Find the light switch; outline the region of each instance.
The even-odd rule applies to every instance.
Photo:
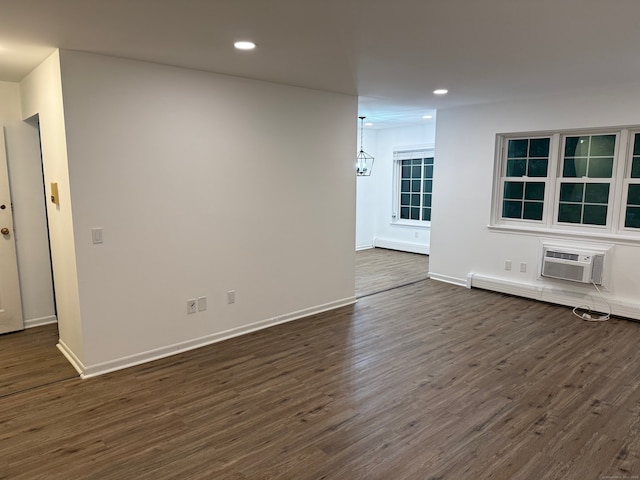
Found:
[[[50,194],[50,198],[53,204],[60,206],[59,205],[59,201],[58,184],[57,182],[53,182],[51,183]]]
[[[94,228],[93,227],[91,231],[92,235],[92,243],[95,244],[99,244],[103,243],[103,232],[102,228],[98,227]]]

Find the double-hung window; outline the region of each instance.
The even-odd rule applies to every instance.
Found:
[[[546,183],[549,169],[549,158],[550,138],[545,136],[540,138],[519,138],[507,140],[506,149],[506,162],[504,163],[502,217],[509,219],[517,219],[539,221],[543,220],[545,193],[547,187]]]
[[[595,235],[628,235],[640,237],[640,128],[601,129],[590,131],[563,131],[522,134],[506,134],[498,136],[495,171],[492,225],[550,231],[583,232]]]
[[[559,194],[557,223],[607,226],[610,209],[610,200],[613,183],[613,172],[617,135],[612,134],[602,135],[572,135],[564,137],[564,145],[562,158],[561,173],[559,180]]]
[[[632,136],[632,150],[630,153],[631,160],[625,173],[624,190],[626,196],[626,200],[624,204],[624,228],[631,229],[640,229],[640,132],[635,132]]]
[[[394,222],[413,223],[431,222],[431,216],[434,158],[432,149],[418,149],[420,150],[400,151],[394,152],[394,159],[396,175],[396,184],[393,209],[393,218]]]

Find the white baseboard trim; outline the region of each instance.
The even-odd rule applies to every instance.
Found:
[[[24,321],[24,328],[27,329],[36,327],[50,324],[57,323],[57,318],[54,314],[50,316],[43,317],[32,319],[28,319]]]
[[[391,240],[375,237],[373,247],[385,248],[413,253],[424,254],[428,255],[430,251],[430,245],[418,244],[407,242],[403,242]]]
[[[596,291],[588,286],[580,290],[571,289],[569,285],[550,286],[546,284],[541,286],[520,283],[478,274],[472,274],[471,279],[472,287],[495,291],[546,302],[573,307],[580,305],[595,303],[596,309],[601,310],[605,308]],[[640,305],[609,298],[604,295],[611,308],[614,315],[640,320]]]
[[[79,372],[82,379],[86,379],[156,360],[205,346],[235,337],[274,326],[356,303],[356,298],[354,296],[339,300],[260,321],[247,325],[155,349],[93,365],[84,366],[70,350],[60,340],[58,347]]]
[[[82,378],[83,373],[86,369],[86,368],[69,347],[65,344],[63,340],[59,339],[56,346],[76,370]]]
[[[438,281],[455,285],[469,288],[467,284],[467,280],[440,274],[429,272],[428,274],[429,278]]]
[[[375,247],[372,245],[364,245],[360,246],[356,246],[356,251],[360,251],[369,249],[373,249]]]

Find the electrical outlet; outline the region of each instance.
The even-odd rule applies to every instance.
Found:
[[[227,292],[227,298],[228,304],[234,304],[235,302],[235,290],[232,290]]]
[[[504,268],[506,271],[510,271],[512,267],[512,262],[509,260],[505,260],[504,264]]]
[[[207,310],[207,298],[206,296],[202,296],[197,298],[197,308],[199,312]]]
[[[527,264],[525,262],[521,262],[520,265],[520,272],[522,273],[526,273],[527,269]]]
[[[197,300],[195,299],[191,299],[187,300],[187,313],[190,314],[195,314],[197,310]]]

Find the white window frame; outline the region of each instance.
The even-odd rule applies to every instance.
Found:
[[[640,134],[640,126],[619,127],[548,131],[502,133],[496,136],[492,205],[489,229],[497,231],[505,231],[535,234],[548,234],[562,236],[613,239],[618,239],[635,244],[640,241],[640,228],[624,227],[629,184],[640,184],[640,178],[630,178],[633,154],[633,143],[636,133]],[[562,177],[565,141],[567,137],[616,134],[613,170],[611,178],[592,178],[586,179]],[[610,183],[606,225],[572,224],[558,222],[560,184],[573,183]],[[547,177],[515,177],[511,180],[506,175],[508,141],[512,139],[529,139],[550,137],[550,147]],[[505,181],[546,181],[542,220],[511,219],[502,217]]]
[[[620,232],[621,230],[626,234],[636,232],[640,229],[625,226],[626,216],[626,211],[628,200],[628,195],[629,185],[640,185],[640,177],[634,178],[631,177],[635,136],[636,134],[640,135],[640,128],[635,129],[629,129],[628,134],[629,135],[627,143],[627,161],[624,169],[622,173],[623,174],[621,198],[621,202],[618,219]]]
[[[402,174],[401,176],[402,160],[425,158],[433,157],[435,166],[435,152],[434,145],[419,145],[411,146],[397,147],[393,149],[393,183],[392,196],[391,225],[416,227],[421,228],[429,228],[432,221],[404,219],[400,218],[400,202],[401,184]]]
[[[557,171],[558,158],[556,145],[558,141],[559,135],[548,132],[529,133],[508,135],[502,135],[497,139],[495,172],[494,185],[494,199],[492,211],[492,225],[508,225],[521,226],[534,225],[539,228],[549,227],[551,218],[548,207],[554,199],[554,193],[551,181],[553,177],[551,173]],[[546,177],[506,177],[508,141],[518,139],[539,139],[542,138],[550,138],[549,153]],[[504,198],[504,186],[506,181],[515,181],[545,183],[545,193],[543,203],[543,215],[542,220],[515,219],[502,217],[502,209]]]

